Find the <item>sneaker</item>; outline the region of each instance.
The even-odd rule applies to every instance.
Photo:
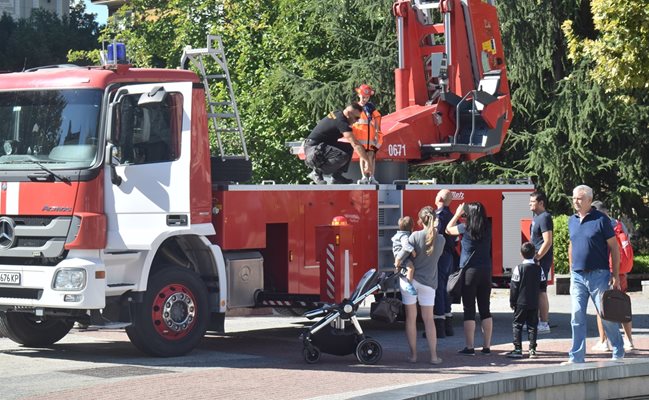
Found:
[[[475,354],[475,349],[472,348],[470,349],[466,347],[463,349],[458,351],[459,354],[474,356]]]
[[[407,282],[405,285],[405,290],[410,294],[414,296],[418,295],[417,294],[417,290],[414,287],[410,282]]]
[[[366,177],[364,177],[357,181],[358,184],[368,184],[370,183],[368,178]]]
[[[485,348],[484,346],[481,350],[481,353],[487,355],[491,354],[491,352],[490,348]]]
[[[530,349],[529,352],[529,358],[537,358],[537,353],[535,349]]]
[[[610,348],[607,340],[602,341],[604,342],[598,340],[598,342],[594,345],[592,346],[591,350],[598,352],[606,352],[610,351]]]
[[[514,350],[509,352],[505,354],[508,358],[513,358],[518,359],[523,358],[523,354],[521,349],[514,349]]]
[[[315,184],[319,185],[323,185],[327,183],[326,182],[323,177],[322,173],[320,173],[315,170],[312,171],[312,172],[308,174],[308,178],[312,180]]]
[[[351,179],[349,179],[345,177],[340,173],[336,173],[332,175],[332,184],[350,184],[354,181]]]
[[[624,348],[625,352],[630,352],[635,351],[635,348],[632,342],[630,341],[625,337],[624,340]]]
[[[542,322],[540,321],[537,326],[537,333],[540,334],[549,334],[551,331],[548,322]]]
[[[372,176],[368,178],[368,182],[369,184],[378,185],[379,183],[379,181],[378,181]]]

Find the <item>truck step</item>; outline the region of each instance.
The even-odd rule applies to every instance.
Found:
[[[80,324],[75,327],[81,331],[97,330],[104,329],[122,329],[132,324],[129,322],[107,322],[103,324],[98,324],[86,325]]]

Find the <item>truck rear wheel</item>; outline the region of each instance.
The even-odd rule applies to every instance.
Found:
[[[197,346],[206,332],[210,317],[209,313],[207,288],[204,283],[196,273],[188,269],[168,266],[161,269],[150,276],[143,302],[135,305],[133,316],[133,324],[125,329],[131,341],[138,349],[147,354],[159,357],[171,357],[183,355],[189,352]]]
[[[73,326],[74,322],[61,319],[41,319],[31,314],[15,312],[0,312],[0,333],[15,342],[30,347],[47,347],[57,342],[67,335]]]

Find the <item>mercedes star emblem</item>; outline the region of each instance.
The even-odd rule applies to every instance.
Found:
[[[14,245],[16,237],[15,236],[15,221],[8,217],[0,217],[0,250],[3,250],[11,248]]]

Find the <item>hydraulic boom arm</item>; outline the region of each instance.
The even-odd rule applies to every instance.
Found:
[[[499,151],[512,118],[511,105],[498,19],[494,0],[444,0],[438,1],[412,0],[397,0],[392,9],[396,18],[399,49],[399,64],[395,72],[396,111],[382,118],[383,144],[377,155],[377,160],[401,160],[412,163],[423,164],[461,160],[473,160]]]

